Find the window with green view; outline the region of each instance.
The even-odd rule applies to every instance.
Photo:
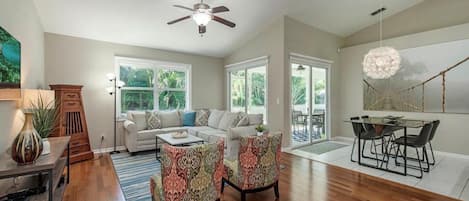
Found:
[[[119,66],[119,79],[125,83],[125,87],[122,87],[120,95],[120,112],[125,113],[130,110],[131,111],[158,110],[162,111],[167,110],[187,109],[186,106],[189,100],[188,93],[188,83],[189,69],[188,65],[184,66],[177,66],[173,68],[170,66],[162,65],[155,61],[155,62],[144,60],[133,63],[125,60],[126,59],[116,59],[117,62],[122,62]]]

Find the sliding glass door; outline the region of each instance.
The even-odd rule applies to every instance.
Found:
[[[296,146],[308,144],[329,139],[328,138],[328,123],[327,119],[328,115],[328,79],[328,68],[315,66],[307,62],[299,63],[292,62],[291,65],[291,123],[292,145]]]
[[[266,114],[266,89],[267,83],[266,70],[266,66],[255,66],[257,67],[244,68],[228,69],[229,85],[229,91],[230,111],[235,112],[245,112],[249,114],[263,114],[265,120]]]

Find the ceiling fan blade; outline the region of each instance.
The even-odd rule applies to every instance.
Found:
[[[202,34],[206,32],[206,26],[199,26],[199,34]]]
[[[237,25],[236,24],[232,22],[216,16],[213,16],[213,20],[223,24],[232,28],[233,28]]]
[[[192,16],[187,16],[180,18],[169,22],[166,24],[170,25],[178,22],[184,20],[188,19]]]
[[[212,11],[212,13],[217,13],[230,11],[229,10],[227,7],[223,6],[218,6],[220,7],[216,7],[211,9]]]
[[[179,5],[172,5],[175,7],[185,9],[190,11],[194,11],[194,9],[192,8],[187,7]]]

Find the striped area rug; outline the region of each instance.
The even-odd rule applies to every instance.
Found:
[[[115,170],[118,176],[121,188],[127,201],[150,201],[151,197],[149,185],[150,177],[155,174],[160,172],[160,162],[156,160],[154,152],[148,153],[143,153],[133,156],[128,153],[123,153],[111,155]]]

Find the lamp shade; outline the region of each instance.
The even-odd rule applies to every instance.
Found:
[[[23,89],[22,92],[21,109],[23,109],[23,112],[27,113],[31,113],[35,105],[38,105],[40,99],[42,100],[44,104],[51,106],[49,107],[54,107],[55,105],[55,92],[52,90],[48,90],[28,89]]]
[[[363,72],[369,77],[373,79],[386,79],[391,77],[396,74],[399,69],[400,69],[400,65],[401,59],[398,51],[391,47],[381,47],[370,50],[367,55],[365,55],[363,62]]]

